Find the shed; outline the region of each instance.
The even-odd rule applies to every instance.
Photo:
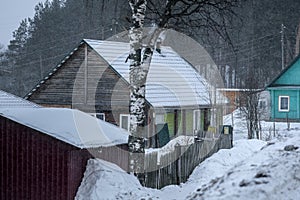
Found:
[[[129,63],[125,63],[129,50],[129,44],[123,42],[105,41],[84,39],[77,47],[42,80],[27,94],[25,98],[44,106],[66,107],[78,109],[117,125],[125,129],[129,130]],[[163,46],[161,50],[162,54],[155,52],[152,59],[146,85],[146,96],[147,131],[144,136],[150,138],[160,132],[162,127],[168,126],[168,133],[170,137],[178,135],[192,135],[196,132],[202,131],[206,131],[209,125],[215,128],[210,130],[217,130],[222,123],[222,113],[216,105],[212,110],[212,103],[216,95],[213,89],[201,75],[196,71],[194,67],[174,51],[171,47]],[[157,138],[151,141],[157,143]]]
[[[293,60],[290,65],[285,68],[267,87],[267,89],[270,93],[271,101],[271,120],[280,121],[287,121],[285,120],[294,121],[300,121],[300,78],[299,80],[300,72],[300,56],[299,56]]]
[[[84,173],[88,159],[96,157],[112,162],[127,170],[128,160],[127,145],[128,133],[122,129],[106,122],[97,119],[85,113],[74,109],[58,108],[38,108],[0,108],[0,164],[1,168],[0,191],[0,199],[46,199],[53,200],[70,199],[74,199]]]

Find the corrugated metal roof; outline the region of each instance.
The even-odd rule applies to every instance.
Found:
[[[211,103],[210,99],[209,86],[206,80],[199,74],[196,71],[189,63],[182,58],[170,47],[163,46],[162,49],[162,54],[154,52],[147,79],[146,88],[146,100],[155,107],[173,107],[205,105],[210,105]],[[112,66],[128,83],[129,81],[129,63],[125,63],[129,50],[129,43],[108,41],[104,41],[85,39],[84,41],[92,48]]]
[[[104,121],[98,119],[80,111],[79,110],[62,108],[42,108],[38,109],[32,108],[0,108],[0,115],[38,131],[80,148],[87,148],[112,146],[120,144],[126,144],[127,142],[129,133],[123,129]]]
[[[0,91],[0,108],[39,108],[40,106],[32,102],[26,100],[22,98],[9,93],[5,92],[1,90]]]

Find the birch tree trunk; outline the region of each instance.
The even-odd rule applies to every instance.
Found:
[[[148,43],[144,48],[142,43],[144,22],[147,0],[128,0],[132,11],[132,25],[129,31],[130,45],[130,52],[129,56],[130,64],[130,68],[129,70],[130,76],[130,131],[131,135],[128,140],[129,152],[129,170],[137,176],[142,184],[144,180],[144,161],[145,145],[146,129],[147,115],[145,107],[145,103],[146,81],[152,57],[154,49],[160,52],[160,41],[158,39],[163,31],[163,29],[156,28],[151,35]]]
[[[130,114],[130,131],[131,135],[128,140],[129,152],[129,171],[135,174],[143,185],[144,179],[144,159],[145,147],[144,132],[146,119],[145,110],[145,86],[148,69],[142,67],[142,43],[143,29],[146,7],[146,0],[129,0],[129,4],[131,8],[132,12],[132,25],[129,31],[130,45],[130,52],[129,56],[130,62],[129,74],[130,78],[130,104],[129,108]]]

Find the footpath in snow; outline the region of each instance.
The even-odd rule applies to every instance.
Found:
[[[93,159],[89,161],[84,177],[76,197],[77,200],[86,199],[98,200],[99,199],[164,199],[227,199],[288,199],[299,199],[300,193],[300,124],[291,124],[291,129],[287,132],[285,123],[276,125],[276,138],[268,142],[254,139],[253,140],[241,139],[234,141],[234,147],[231,149],[222,149],[201,163],[193,172],[187,182],[180,185],[173,185],[167,186],[159,190],[143,187],[134,176],[127,173],[115,165],[98,159]],[[265,122],[264,126],[272,126],[272,124]],[[236,123],[242,126],[242,122],[236,120]]]

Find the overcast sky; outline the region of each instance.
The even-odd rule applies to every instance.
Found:
[[[29,17],[32,18],[35,12],[34,11],[35,5],[36,5],[40,2],[45,2],[45,0],[0,0],[0,43],[6,46],[10,43],[9,42],[12,38],[12,34],[19,26],[21,21],[24,19]]]

